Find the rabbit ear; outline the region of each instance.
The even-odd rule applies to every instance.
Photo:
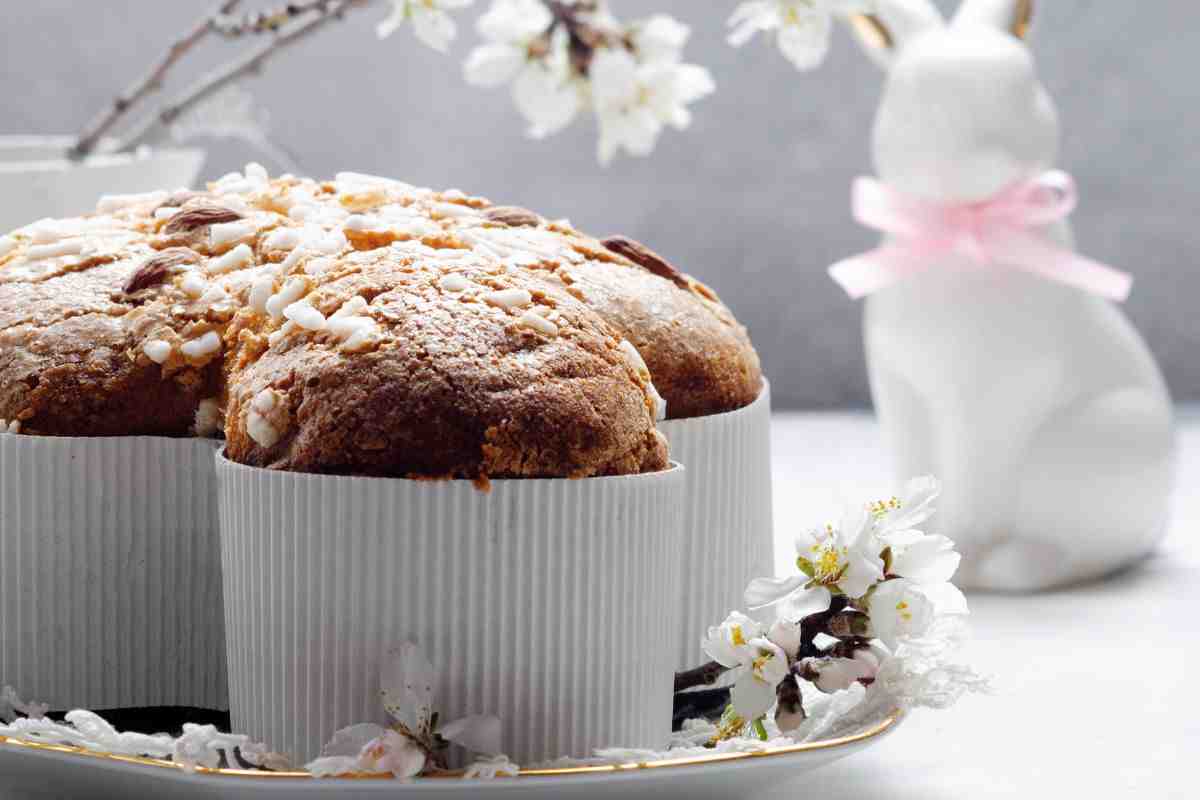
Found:
[[[900,48],[921,32],[944,25],[944,19],[930,0],[882,0],[875,14],[853,14],[849,16],[849,24],[857,39],[869,56],[883,67],[888,68]]]
[[[1019,38],[1025,38],[1032,23],[1034,12],[1034,0],[965,0],[954,19],[955,24],[965,23],[982,24],[1008,31]]]

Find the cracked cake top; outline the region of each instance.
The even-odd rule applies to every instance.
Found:
[[[38,221],[0,239],[0,416],[9,430],[51,435],[225,434],[229,457],[244,463],[302,471],[474,478],[622,474],[663,469],[667,452],[654,417],[693,416],[738,408],[753,400],[761,386],[758,363],[743,330],[711,291],[629,239],[597,241],[523,209],[501,206],[455,191],[437,192],[378,177],[345,172],[325,183],[285,176],[271,180],[260,166],[212,182],[206,191],[104,197],[91,217]]]

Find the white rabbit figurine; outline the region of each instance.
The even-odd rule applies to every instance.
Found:
[[[1174,469],[1171,403],[1162,375],[1143,341],[1114,302],[1079,286],[1087,282],[1055,279],[1056,264],[1017,262],[1007,250],[980,260],[962,247],[931,247],[896,280],[860,288],[866,299],[864,337],[874,403],[899,476],[933,473],[943,478],[939,530],[955,539],[964,554],[960,580],[971,587],[1007,590],[1035,590],[1104,575],[1145,555],[1163,534]],[[878,15],[855,21],[861,39],[889,72],[874,131],[874,159],[883,191],[946,215],[994,202],[1013,187],[1045,175],[1057,156],[1058,122],[1053,104],[1036,76],[1031,54],[1020,39],[1032,10],[1029,0],[967,0],[948,24],[929,0],[882,0]],[[1074,245],[1064,218],[1069,208],[1047,220],[1034,220],[1027,231],[1070,260]],[[904,240],[903,223],[891,231],[879,253]],[[1121,297],[1120,274],[1108,269],[1109,296]],[[1079,269],[1107,270],[1094,264]]]

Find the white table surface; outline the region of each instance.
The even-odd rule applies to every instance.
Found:
[[[916,710],[894,735],[867,751],[816,772],[771,794],[778,798],[818,797],[822,800],[1033,798],[1200,798],[1200,564],[1200,415],[1200,408],[1179,412],[1179,464],[1171,527],[1156,555],[1109,579],[1064,590],[1028,596],[970,593],[973,639],[961,659],[994,677],[995,696],[968,696],[950,711]],[[790,564],[795,529],[821,521],[836,505],[836,491],[853,500],[891,486],[876,423],[867,414],[779,414],[772,420],[777,564],[781,573]]]

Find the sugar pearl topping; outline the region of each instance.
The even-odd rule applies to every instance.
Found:
[[[194,299],[200,298],[206,291],[208,284],[202,276],[195,272],[190,271],[182,277],[179,285],[181,290],[190,297]]]
[[[346,302],[328,319],[327,330],[342,343],[341,350],[349,352],[359,352],[372,346],[378,338],[378,324],[370,317],[364,314],[368,307],[366,300],[360,296],[355,296]]]
[[[265,448],[269,448],[275,445],[280,437],[279,431],[274,428],[266,418],[252,410],[247,416],[246,429],[248,434],[256,443]]]
[[[479,212],[469,206],[461,205],[456,203],[437,202],[430,207],[434,218],[466,218],[479,216]]]
[[[269,233],[263,240],[263,248],[268,251],[277,250],[291,251],[302,242],[302,236],[301,231],[295,228],[277,228]]]
[[[199,299],[199,302],[206,307],[212,307],[221,305],[231,303],[232,299],[224,287],[218,284],[210,284],[206,289]]]
[[[319,331],[324,329],[326,325],[326,319],[322,313],[305,300],[302,300],[291,304],[283,310],[283,315],[298,326],[308,331]]]
[[[265,310],[273,319],[282,319],[284,309],[302,298],[308,292],[308,282],[303,276],[293,276],[286,281],[280,291],[270,297],[265,304]]]
[[[635,370],[641,379],[646,382],[646,390],[653,407],[655,419],[659,421],[666,419],[666,401],[659,393],[652,383],[649,370],[640,354],[634,345],[624,338],[617,347],[625,359]]]
[[[246,430],[251,439],[264,448],[274,447],[281,435],[281,429],[285,427],[288,420],[288,413],[282,402],[282,396],[274,389],[266,388],[255,394],[250,403],[246,416]]]
[[[230,172],[209,185],[210,190],[218,193],[245,194],[264,190],[268,187],[269,176],[266,170],[261,165],[252,162],[246,165],[244,172]]]
[[[216,398],[210,398],[199,401],[194,421],[194,431],[197,436],[204,437],[212,437],[221,431],[221,408]]]
[[[143,346],[143,351],[148,358],[160,365],[165,363],[169,358],[173,349],[170,343],[161,339],[154,339],[146,342]]]
[[[508,310],[512,310],[526,306],[532,303],[532,296],[530,292],[524,289],[516,288],[510,288],[487,293],[483,295],[483,300],[487,303]]]
[[[457,293],[467,290],[471,286],[471,282],[465,277],[458,273],[447,273],[440,278],[438,284],[441,289],[448,292]]]
[[[31,261],[73,255],[78,255],[84,252],[86,244],[82,238],[61,241],[51,244],[30,246],[25,252],[25,258]]]
[[[265,313],[267,309],[267,304],[274,292],[275,282],[275,277],[271,275],[267,275],[257,279],[252,285],[248,296],[248,300],[251,307],[256,311],[260,313]]]
[[[209,228],[209,242],[211,247],[217,248],[252,237],[257,229],[255,223],[245,220],[240,220],[232,222],[215,224]]]
[[[206,272],[211,275],[226,273],[246,266],[254,261],[254,251],[245,243],[238,245],[223,255],[209,261],[206,267]]]
[[[263,389],[255,395],[251,402],[251,408],[255,411],[261,414],[268,414],[275,408],[278,403],[278,395],[273,389]]]
[[[139,194],[107,195],[101,197],[97,203],[96,210],[98,214],[112,214],[132,207],[146,205],[158,205],[168,200],[168,194],[163,190]]]
[[[195,360],[202,360],[217,353],[221,350],[221,338],[215,331],[210,331],[197,338],[188,341],[181,345],[180,350],[185,357]]]
[[[558,335],[558,328],[555,324],[539,314],[532,310],[526,312],[519,317],[517,321],[517,326],[530,329],[546,336],[552,337]]]

